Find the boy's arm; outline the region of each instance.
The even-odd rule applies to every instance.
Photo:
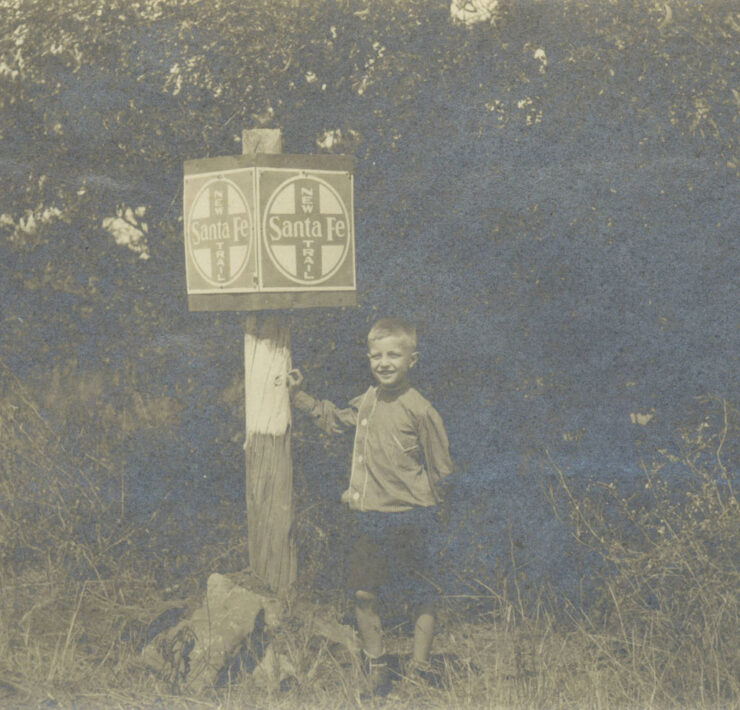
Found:
[[[337,434],[345,432],[355,427],[357,422],[357,411],[353,407],[341,409],[329,401],[325,400],[318,400],[299,389],[301,378],[297,384],[291,386],[290,393],[293,406],[311,417],[319,428],[330,434]]]
[[[450,457],[448,440],[443,422],[440,416],[434,408],[430,407],[420,421],[418,434],[424,457],[430,484],[438,504],[446,500],[451,482],[448,477],[453,472],[454,467]]]

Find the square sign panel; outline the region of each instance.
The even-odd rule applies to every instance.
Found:
[[[252,159],[235,156],[186,162],[184,172],[184,221],[187,289],[189,294],[243,293],[258,290],[258,264],[255,202],[254,163]]]
[[[352,158],[347,156],[268,154],[259,154],[187,161],[185,166],[184,211],[187,289],[190,310],[257,310],[277,308],[354,305],[356,293]]]
[[[261,231],[260,250],[260,286],[263,291],[324,291],[355,290],[354,222],[353,217],[353,179],[348,164],[342,170],[336,160],[339,156],[280,156],[270,156],[273,165],[257,167],[257,184]]]

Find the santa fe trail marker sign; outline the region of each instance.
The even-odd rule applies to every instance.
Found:
[[[186,161],[184,165],[184,229],[188,304],[191,311],[231,310],[248,311],[281,308],[355,305],[356,295],[352,160],[349,156],[269,154],[253,154]]]
[[[184,168],[184,239],[188,306],[191,311],[255,311],[323,306],[344,306],[356,304],[353,162],[349,156],[281,154],[281,133],[275,129],[253,129],[242,132],[244,155],[185,161]],[[245,445],[247,530],[250,569],[281,595],[287,594],[297,577],[292,468],[290,447],[291,411],[287,383],[291,365],[288,323],[276,315],[249,314],[246,319],[244,341],[245,391]]]

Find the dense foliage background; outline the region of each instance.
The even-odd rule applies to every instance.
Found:
[[[367,386],[363,338],[372,319],[386,314],[407,316],[420,327],[419,387],[443,414],[461,472],[453,506],[454,537],[448,553],[463,576],[509,563],[515,547],[531,579],[549,578],[573,593],[587,570],[565,561],[567,532],[528,473],[544,449],[566,476],[628,486],[640,475],[640,452],[671,445],[676,424],[697,419],[695,397],[709,393],[737,402],[740,341],[738,315],[738,145],[740,13],[732,0],[504,1],[495,24],[465,28],[450,23],[448,2],[406,0],[322,2],[311,0],[0,0],[0,261],[2,389],[6,414],[31,401],[60,459],[81,455],[108,511],[101,523],[81,516],[73,533],[94,536],[95,525],[135,526],[142,561],[158,555],[163,577],[195,572],[187,551],[224,538],[224,526],[240,526],[244,497],[241,339],[242,315],[187,312],[182,239],[182,162],[186,159],[239,153],[242,128],[281,127],[285,153],[341,152],[355,155],[358,308],[305,310],[290,314],[294,358],[313,393],[342,403]],[[314,530],[333,531],[350,441],[324,441],[297,416],[294,455],[303,560],[320,558],[313,581],[326,583],[327,542]],[[29,542],[14,549],[32,560],[43,553]],[[58,487],[57,496],[78,496],[77,483]],[[91,574],[96,565],[81,558],[79,575]]]

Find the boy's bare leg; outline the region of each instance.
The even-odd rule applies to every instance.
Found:
[[[355,594],[356,603],[355,607],[358,629],[364,651],[370,658],[378,658],[383,654],[382,631],[382,625],[378,612],[377,595],[359,589]]]
[[[428,663],[434,634],[435,622],[435,613],[434,604],[426,603],[419,608],[414,627],[413,660],[418,663],[424,664]]]

